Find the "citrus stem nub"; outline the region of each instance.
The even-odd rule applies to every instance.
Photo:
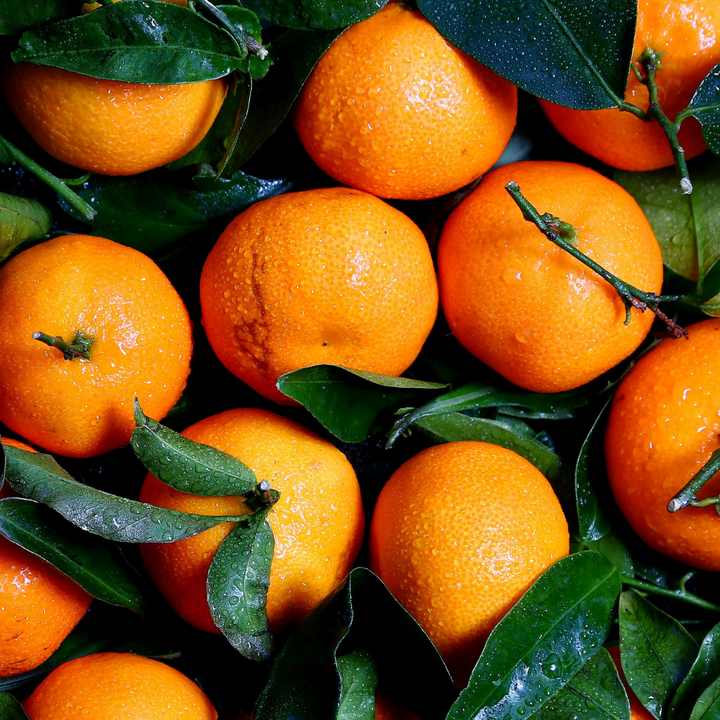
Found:
[[[567,239],[571,226],[548,213],[541,216],[537,210],[522,194],[518,183],[510,182],[505,187],[522,212],[525,219],[536,225],[546,238],[573,256],[606,280],[617,292],[626,308],[625,325],[629,324],[633,307],[643,312],[648,308],[670,328],[674,338],[687,337],[688,333],[658,308],[659,303],[664,300],[679,300],[679,296],[663,296],[643,291],[623,281],[586,255]],[[553,224],[548,223],[546,218],[552,218]]]
[[[254,512],[258,512],[275,504],[279,499],[280,495],[279,491],[272,489],[268,480],[261,480],[254,488],[243,495],[247,504]]]
[[[667,508],[671,514],[689,506],[694,507],[704,507],[710,505],[715,505],[720,513],[720,497],[716,497],[699,500],[696,495],[712,477],[720,471],[720,448],[714,451],[709,460],[698,472],[669,502]]]
[[[90,351],[93,341],[91,337],[83,335],[81,331],[78,331],[73,341],[69,343],[59,336],[51,336],[41,332],[34,332],[32,338],[42,342],[61,351],[66,360],[72,360],[79,357],[86,359],[90,359]]]

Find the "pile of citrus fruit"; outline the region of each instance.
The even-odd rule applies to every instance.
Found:
[[[720,277],[718,241],[720,12],[701,0],[628,0],[553,8],[543,0],[517,4],[409,2],[215,4],[174,0],[116,0],[1,9],[3,134],[0,140],[0,718],[11,720],[279,720],[289,718],[416,720],[713,718],[718,710],[720,612],[714,575],[720,568]]]

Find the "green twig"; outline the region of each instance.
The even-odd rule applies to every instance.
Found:
[[[697,474],[669,501],[667,508],[671,514],[689,506],[694,507],[705,507],[711,505],[716,505],[720,513],[720,497],[716,497],[699,500],[697,496],[698,491],[711,479],[720,471],[720,448],[713,452],[708,462],[704,464]]]
[[[703,599],[685,589],[685,583],[687,580],[687,575],[681,582],[679,588],[675,589],[665,588],[634,578],[634,577],[623,574],[622,579],[623,583],[630,586],[647,593],[669,598],[680,600],[700,608],[714,612],[720,613],[720,606]]]
[[[626,311],[625,325],[629,324],[632,316],[631,309],[635,308],[643,312],[648,308],[671,329],[673,337],[687,337],[687,333],[682,327],[660,310],[658,306],[661,301],[677,301],[683,299],[683,296],[663,296],[643,291],[621,280],[576,248],[568,238],[572,236],[569,230],[570,226],[549,214],[540,215],[536,208],[523,196],[517,183],[511,182],[504,186],[522,212],[525,219],[534,224],[549,240],[563,249],[598,274],[614,288],[625,305]]]
[[[83,334],[79,330],[71,343],[67,343],[61,336],[51,336],[41,332],[37,332],[33,333],[32,338],[40,341],[51,347],[57,348],[63,355],[66,360],[72,360],[79,357],[86,359],[90,359],[90,351],[92,344],[92,338]]]
[[[52,188],[83,216],[87,221],[91,221],[98,212],[67,186],[65,182],[43,168],[36,162],[2,136],[0,136],[0,149],[4,150],[13,162],[17,162],[27,169]]]
[[[225,13],[207,0],[193,0],[193,5],[196,3],[202,6],[215,17],[223,28],[229,32],[238,43],[246,48],[248,52],[259,57],[260,59],[264,59],[268,56],[268,51],[263,45],[250,35],[233,24]]]

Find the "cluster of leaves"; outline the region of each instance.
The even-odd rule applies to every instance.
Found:
[[[52,667],[74,656],[102,649],[127,649],[162,657],[208,655],[208,640],[191,637],[186,627],[169,642],[147,629],[158,620],[159,599],[147,588],[131,549],[144,542],[172,542],[229,519],[237,523],[213,561],[207,584],[211,612],[234,655],[213,644],[213,673],[182,667],[209,685],[225,663],[235,688],[238,677],[252,677],[250,699],[227,698],[227,688],[210,695],[228,718],[240,705],[260,720],[294,717],[374,718],[374,688],[384,688],[426,718],[629,718],[628,698],[603,643],[620,641],[627,680],[654,717],[681,720],[717,717],[720,667],[719,606],[700,597],[709,579],[652,554],[629,533],[606,499],[606,484],[597,447],[607,397],[632,360],[585,389],[553,396],[519,391],[463,356],[439,327],[407,379],[390,378],[328,366],[311,367],[279,378],[278,388],[304,406],[305,424],[314,422],[350,452],[356,445],[372,455],[355,463],[365,484],[420,445],[475,438],[509,447],[535,464],[552,481],[572,526],[574,552],[545,573],[492,633],[466,689],[458,693],[430,640],[370,571],[358,566],[324,604],[288,638],[271,639],[264,610],[273,540],[266,517],[277,497],[237,460],[185,439],[137,411],[132,450],[144,468],[179,490],[206,495],[244,495],[252,512],[237,518],[210,518],[163,510],[94,487],[112,465],[75,463],[72,475],[49,456],[7,448],[2,477],[23,497],[0,499],[0,533],[56,565],[111,610],[141,618],[140,630],[121,640],[108,637],[103,610],[95,609],[48,662],[33,672],[0,683],[0,717],[24,717],[15,698]],[[329,1],[260,0],[214,5],[206,0],[190,0],[187,8],[148,0],[124,0],[83,15],[76,0],[0,5],[0,28],[15,61],[46,64],[103,78],[148,83],[189,82],[228,76],[234,88],[211,131],[198,148],[169,167],[129,178],[87,177],[65,182],[37,163],[38,152],[21,133],[0,141],[0,163],[28,169],[58,193],[51,213],[33,197],[0,194],[0,259],[47,236],[53,222],[57,231],[81,229],[128,244],[171,264],[182,284],[220,226],[257,200],[315,182],[302,165],[264,180],[282,141],[284,122],[313,65],[344,28],[380,10],[384,0]],[[623,106],[636,20],[635,0],[525,0],[513,2],[418,0],[418,8],[446,38],[532,95],[580,110]],[[709,154],[690,165],[694,194],[682,194],[674,169],[642,174],[615,173],[615,178],[638,199],[657,233],[680,318],[720,314],[720,161]],[[175,409],[180,422],[235,399],[225,388],[235,382],[202,357],[195,364],[185,405]],[[696,116],[711,150],[720,154],[720,70],[716,68],[704,79],[679,121]],[[443,214],[443,202],[412,211],[419,217]],[[560,146],[565,159],[577,157]]]

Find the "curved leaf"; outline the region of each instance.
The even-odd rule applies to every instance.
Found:
[[[628,80],[634,37],[637,11],[636,0],[521,0],[494,2],[477,2],[473,0],[454,2],[451,10],[445,0],[418,0],[419,9],[444,37],[469,55],[529,93],[562,105],[578,109],[594,109],[616,107],[623,98]]]
[[[688,720],[718,720],[720,717],[720,677],[717,677],[701,695],[693,709],[691,714]]]
[[[131,444],[135,453],[149,472],[166,484],[179,491],[208,497],[246,494],[258,484],[253,471],[236,458],[215,448],[189,439],[154,420],[143,413],[136,398],[134,402],[135,421],[137,426],[131,437]]]
[[[446,720],[514,720],[532,708],[541,708],[574,678],[583,665],[600,650],[610,628],[610,614],[621,588],[620,577],[610,562],[600,554],[589,551],[568,556],[558,561],[542,574],[493,630],[473,671],[468,686],[460,693]]]
[[[270,22],[276,26],[301,30],[324,30],[344,27],[364,20],[376,13],[386,4],[388,0],[356,0],[340,3],[333,0],[245,0],[245,5],[251,9],[261,18]]]
[[[163,508],[109,494],[77,482],[62,469],[51,456],[39,453],[33,453],[13,447],[5,447],[7,462],[6,479],[16,492],[28,498],[46,504],[79,528],[113,541],[139,543],[153,542],[168,543],[189,537],[224,522],[237,521],[239,517],[196,515]]]
[[[0,192],[0,262],[6,259],[19,246],[24,242],[42,237],[49,232],[52,222],[51,214],[42,204],[32,199],[17,197]]]
[[[142,614],[147,602],[135,570],[129,565],[116,546],[97,537],[90,537],[49,508],[34,501],[20,498],[5,498],[0,501],[0,533],[6,538],[46,561],[76,582],[92,596],[108,603],[121,606]]]
[[[274,545],[274,536],[268,521],[266,510],[242,518],[220,545],[210,565],[207,581],[207,593],[210,612],[214,622],[233,646],[245,657],[260,662],[265,662],[271,657],[273,650],[273,639],[270,633],[266,607]]]
[[[6,692],[0,692],[0,717],[4,720],[28,720],[28,717],[24,711],[21,704],[13,696]]]
[[[342,687],[340,704],[337,715],[335,720],[375,720],[376,715],[375,704],[375,695],[378,677],[375,665],[371,656],[367,651],[357,650],[336,659]]]
[[[0,35],[10,35],[19,34],[35,26],[69,17],[77,13],[79,9],[78,0],[45,0],[41,3],[33,2],[0,2]]]
[[[148,84],[166,84],[196,82],[220,78],[242,67],[246,54],[228,32],[186,8],[169,3],[149,3],[142,0],[126,0],[104,6],[90,13],[30,30],[22,35],[12,57],[16,63],[27,62],[56,67],[102,79]]]
[[[716,154],[720,154],[720,64],[717,64],[708,74],[699,85],[690,102],[688,108],[691,113],[701,124],[704,138],[710,149]]]

